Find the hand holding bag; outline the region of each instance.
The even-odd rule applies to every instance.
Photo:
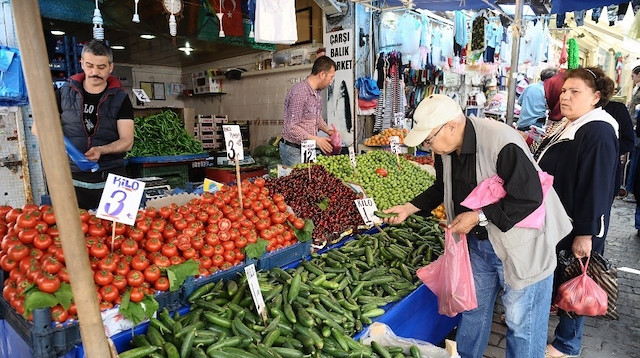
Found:
[[[445,229],[445,252],[435,261],[417,271],[417,275],[423,282],[438,298],[438,313],[452,317],[461,312],[474,309],[478,307],[474,281],[472,272],[466,235],[461,234],[457,243],[449,229]]]
[[[555,303],[559,308],[565,311],[574,313],[578,315],[593,316],[599,316],[607,314],[607,294],[592,278],[587,275],[587,269],[591,258],[588,256],[586,264],[582,265],[582,260],[578,260],[582,269],[582,274],[567,281],[560,285],[556,298]]]

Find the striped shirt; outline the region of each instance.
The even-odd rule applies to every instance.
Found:
[[[298,144],[305,140],[311,135],[316,135],[319,130],[328,131],[329,127],[322,117],[322,104],[323,100],[320,90],[314,90],[310,85],[307,79],[291,87],[285,98],[284,105],[284,125],[282,133],[282,137],[286,140],[293,143]]]

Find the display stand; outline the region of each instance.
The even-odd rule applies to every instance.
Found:
[[[174,156],[138,157],[129,158],[127,168],[128,175],[133,178],[154,177],[160,177],[166,179],[172,188],[185,188],[186,184],[189,180],[189,170],[192,162],[196,162],[205,159],[209,156],[206,152],[201,154]]]

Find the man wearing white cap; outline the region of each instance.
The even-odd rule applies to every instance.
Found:
[[[449,97],[435,94],[424,99],[415,111],[413,128],[404,140],[407,146],[423,145],[435,154],[436,182],[409,203],[390,208],[385,212],[395,212],[399,216],[387,219],[392,224],[401,222],[409,215],[422,210],[428,212],[444,202],[450,230],[455,233],[466,233],[479,308],[464,312],[458,326],[456,339],[461,357],[482,357],[488,343],[495,301],[500,288],[504,290],[502,298],[508,327],[506,357],[521,358],[544,357],[547,338],[549,309],[551,302],[553,272],[556,266],[555,247],[557,242],[571,231],[571,224],[553,188],[549,190],[544,200],[546,214],[543,229],[524,228],[513,226],[538,208],[543,202],[542,188],[538,174],[539,168],[532,159],[526,144],[518,132],[501,122],[479,118],[466,118],[458,104]],[[497,174],[503,181],[506,197],[475,212],[460,204],[478,184]]]

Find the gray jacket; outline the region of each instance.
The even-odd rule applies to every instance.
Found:
[[[537,229],[514,227],[504,233],[490,222],[486,227],[489,235],[489,239],[497,255],[503,263],[505,282],[512,288],[518,290],[544,279],[553,273],[557,263],[555,248],[557,243],[572,230],[572,224],[555,190],[551,187],[544,201],[546,211],[545,226],[541,229]],[[499,153],[504,146],[511,143],[518,145],[525,153],[529,153],[528,147],[518,132],[502,123],[482,118],[470,118],[476,132],[476,166],[477,184],[497,173],[496,165]],[[446,212],[450,213],[454,212],[451,189],[451,157],[443,154],[442,158],[443,164],[444,199]],[[530,159],[537,171],[541,170],[530,155]]]

